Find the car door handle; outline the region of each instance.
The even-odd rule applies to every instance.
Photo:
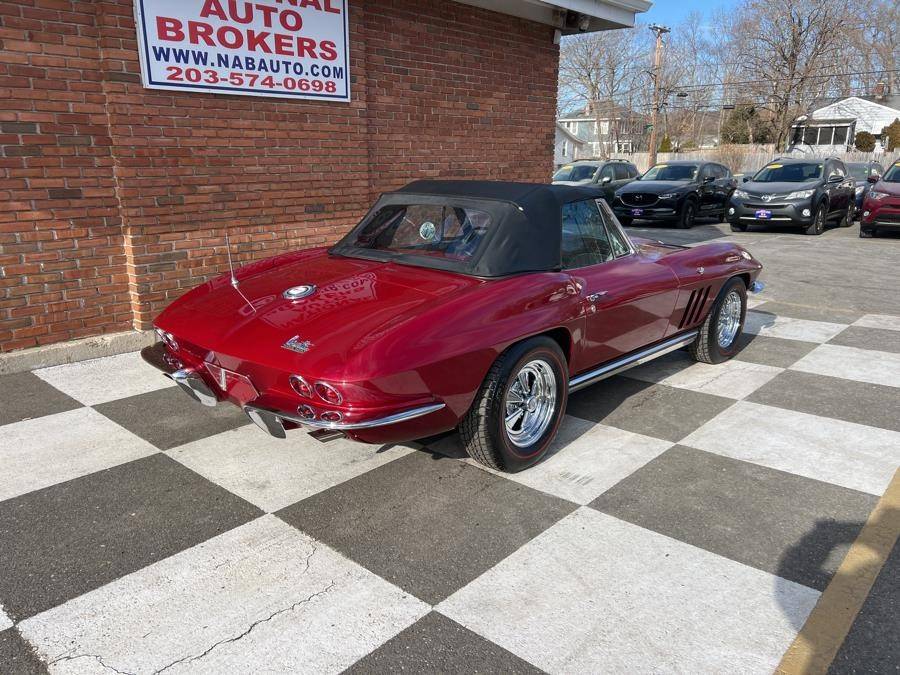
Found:
[[[607,295],[608,291],[601,291],[590,294],[585,298],[592,303],[599,301],[603,296]]]

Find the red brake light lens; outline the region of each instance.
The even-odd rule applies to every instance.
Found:
[[[323,382],[317,382],[315,385],[316,394],[325,402],[335,405],[339,405],[342,401],[342,395],[332,386]]]
[[[290,375],[289,382],[293,390],[299,395],[305,398],[312,398],[313,394],[312,388],[305,380],[305,379],[298,375]]]

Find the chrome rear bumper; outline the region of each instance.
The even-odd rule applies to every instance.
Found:
[[[195,400],[206,406],[213,407],[218,403],[218,398],[204,380],[192,370],[184,368],[182,364],[174,357],[170,355],[162,342],[141,349],[141,357],[150,365],[159,370],[166,376],[173,380],[182,390]]]
[[[435,412],[444,408],[446,404],[436,403],[403,411],[379,418],[355,422],[331,422],[315,419],[307,419],[296,415],[292,415],[251,405],[244,406],[244,411],[255,424],[268,433],[279,438],[286,438],[285,421],[315,430],[348,431],[380,427],[408,421]]]

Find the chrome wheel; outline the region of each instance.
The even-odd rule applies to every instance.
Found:
[[[550,364],[542,360],[536,360],[526,363],[512,380],[505,397],[505,429],[511,443],[520,448],[529,447],[539,440],[552,422],[556,406],[557,392],[556,376]]]
[[[742,299],[740,294],[736,290],[732,290],[723,300],[719,313],[717,327],[717,341],[720,348],[725,349],[729,348],[734,341],[738,333],[740,327],[742,310]]]

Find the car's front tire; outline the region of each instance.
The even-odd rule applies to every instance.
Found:
[[[502,471],[513,472],[520,471],[538,462],[544,455],[555,436],[565,411],[568,393],[568,369],[566,360],[557,342],[545,336],[538,336],[509,347],[492,365],[469,411],[461,422],[459,429],[463,444],[469,456],[487,467]]]
[[[824,232],[825,226],[825,222],[827,218],[827,208],[825,203],[820,203],[816,209],[811,224],[805,228],[805,234],[810,235],[820,235]]]
[[[622,216],[618,216],[617,218],[619,222],[623,227],[627,227],[631,226],[633,221],[632,218]]]
[[[735,222],[730,223],[730,228],[732,232],[746,232],[748,229],[748,225],[744,223]]]
[[[865,229],[861,227],[860,229],[859,236],[861,238],[871,238],[875,236],[875,229]]]
[[[741,278],[732,278],[724,285],[701,327],[697,338],[689,347],[691,354],[695,360],[706,363],[717,364],[730,359],[738,352],[738,339],[742,332],[746,316],[747,304],[747,287]]]
[[[688,229],[692,228],[695,222],[697,207],[696,200],[688,198],[683,204],[677,222],[677,227],[681,229]]]

